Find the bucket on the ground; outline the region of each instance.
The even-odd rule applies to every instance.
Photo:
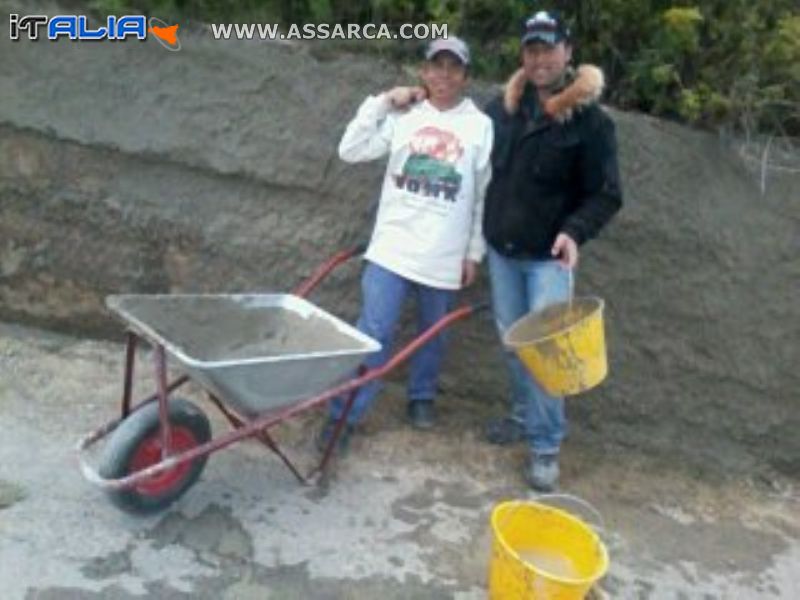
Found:
[[[604,301],[596,297],[584,297],[548,306],[542,310],[530,313],[514,323],[505,334],[503,343],[515,350],[520,359],[532,375],[549,394],[556,396],[572,395],[586,391],[602,382],[608,372],[603,319]]]
[[[592,527],[567,511],[535,501],[511,501],[498,504],[490,515],[493,540],[489,576],[489,600],[582,600],[595,583],[606,574],[609,563],[607,549]]]

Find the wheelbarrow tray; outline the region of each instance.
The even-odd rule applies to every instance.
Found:
[[[167,295],[111,295],[106,300],[107,306],[127,323],[130,328],[152,343],[161,344],[191,377],[243,416],[253,417],[319,394],[350,374],[363,361],[363,357],[382,348],[379,343],[303,298],[289,294],[171,294]]]

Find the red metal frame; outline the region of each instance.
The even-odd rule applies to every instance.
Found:
[[[311,476],[325,471],[352,406],[358,388],[373,380],[381,378],[404,362],[420,348],[452,323],[486,306],[482,304],[464,306],[449,313],[399,351],[382,366],[372,369],[360,368],[356,377],[317,395],[290,406],[250,419],[241,416],[225,405],[223,400],[209,393],[209,399],[233,427],[231,431],[203,444],[172,455],[171,429],[168,418],[168,398],[170,393],[187,382],[190,378],[184,375],[168,383],[167,376],[166,354],[162,345],[156,344],[154,348],[154,364],[157,392],[131,408],[131,396],[136,347],[138,342],[137,333],[127,332],[126,356],[121,416],[101,427],[80,441],[77,448],[80,453],[109,433],[132,412],[153,401],[158,401],[162,460],[125,477],[117,479],[104,479],[82,461],[84,475],[98,485],[107,489],[124,489],[140,484],[147,479],[226,447],[240,440],[252,437],[256,438],[278,456],[301,483],[307,483]],[[267,431],[270,427],[307,410],[318,407],[335,397],[347,395],[345,407],[319,463],[305,478],[284,453]],[[296,288],[295,295],[305,297],[335,268],[355,256],[363,253],[363,245],[337,254],[321,265],[309,278]]]
[[[132,384],[133,366],[135,358],[135,351],[137,344],[138,338],[134,333],[129,331],[126,335],[127,342],[126,345],[126,363],[123,389],[122,410],[122,418],[127,417],[130,412],[130,406],[132,391]]]
[[[339,252],[319,266],[310,277],[299,285],[292,293],[300,297],[305,297],[332,271],[340,265],[346,262],[355,256],[362,254],[365,250],[365,244],[361,244],[350,249]]]

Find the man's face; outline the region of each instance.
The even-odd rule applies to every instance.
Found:
[[[421,77],[427,88],[430,100],[436,104],[451,105],[459,100],[467,83],[467,73],[466,66],[452,53],[445,51],[441,51],[425,62],[421,70]]]
[[[524,45],[522,51],[522,60],[527,79],[537,88],[547,88],[558,82],[562,76],[571,58],[572,51],[571,47],[562,42],[552,45],[537,40]]]

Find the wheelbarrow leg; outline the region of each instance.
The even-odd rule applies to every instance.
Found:
[[[166,369],[166,357],[164,348],[160,343],[155,347],[154,358],[159,408],[159,413],[161,444],[161,452],[162,460],[167,458],[170,454],[172,445],[171,434],[171,428],[169,423],[167,374]]]
[[[319,465],[314,469],[310,475],[317,472],[324,474],[325,471],[344,427],[353,404],[357,393],[360,388],[355,388],[349,392],[342,414],[336,423],[335,427],[324,453],[323,457]],[[366,367],[363,365],[359,367],[358,375],[361,376],[366,372]]]
[[[259,436],[261,441],[270,448],[273,452],[279,456],[284,463],[296,477],[301,484],[308,484],[307,480],[299,471],[283,452],[275,441],[266,430],[260,432]]]
[[[282,451],[275,440],[270,436],[266,430],[257,433],[256,436],[260,442],[264,444],[273,452],[280,457],[283,462],[291,471],[301,484],[308,484],[307,480]],[[228,420],[235,429],[238,429],[245,425],[245,421],[232,411],[227,408],[215,395],[209,393],[208,396],[213,403]]]
[[[126,418],[130,413],[133,374],[134,366],[135,354],[138,338],[136,334],[128,330],[126,337],[126,357],[123,392],[122,403],[122,419]]]
[[[121,417],[108,427],[111,429],[134,412],[149,403],[160,399],[161,388],[157,386],[158,391],[131,407],[132,399],[133,379],[136,354],[139,338],[137,334],[129,330],[126,335],[126,349],[125,368],[123,384],[123,393],[121,401]],[[164,367],[163,379],[167,396],[173,391],[186,383],[189,379],[188,375],[183,375],[166,385],[166,367]],[[157,383],[161,381],[160,368],[156,360],[156,375]],[[166,363],[166,357],[163,362]]]

